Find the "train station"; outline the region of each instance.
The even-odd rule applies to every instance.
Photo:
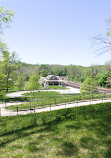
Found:
[[[40,82],[43,87],[46,87],[50,85],[54,85],[65,86],[65,84],[64,80],[62,80],[59,76],[51,75],[51,74],[46,77],[42,77],[40,78]]]

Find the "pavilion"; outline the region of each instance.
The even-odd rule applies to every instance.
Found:
[[[49,75],[46,77],[42,77],[40,78],[40,82],[42,86],[46,87],[50,85],[54,85],[65,86],[64,80],[60,79],[60,77],[58,76],[53,75]]]

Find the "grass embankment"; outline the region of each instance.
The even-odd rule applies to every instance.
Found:
[[[0,157],[3,158],[47,158],[45,157],[52,158],[83,158],[111,158],[111,103],[105,103],[103,104],[93,105],[73,108],[55,111],[35,114],[30,114],[22,116],[0,117]]]
[[[69,88],[65,87],[64,87],[56,85],[52,85],[48,86],[49,91],[51,88],[51,90],[55,89],[60,90],[65,90]]]
[[[20,104],[22,105],[15,105],[7,107],[7,109],[12,110],[17,110],[17,106],[18,107],[18,110],[31,109],[36,108],[47,107],[59,104],[68,103],[70,103],[76,101],[81,101],[88,100],[93,98],[94,99],[98,99],[106,97],[103,95],[105,94],[92,94],[94,95],[86,94],[82,95],[78,94],[61,94],[57,92],[51,92],[48,91],[44,92],[37,92],[25,93],[23,98],[22,96],[22,100],[26,101],[27,102]],[[111,95],[107,95],[107,97],[110,97]]]

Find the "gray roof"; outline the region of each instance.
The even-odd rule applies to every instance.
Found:
[[[52,75],[48,75],[46,78],[46,79],[51,80],[59,80],[59,76]]]

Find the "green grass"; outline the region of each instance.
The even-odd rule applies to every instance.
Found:
[[[47,87],[49,88],[47,89],[51,90],[55,89],[59,90],[63,90],[68,89],[67,87],[57,86],[59,85],[55,86],[57,85],[51,85]],[[20,88],[19,87],[15,85],[16,86],[14,86],[11,88],[9,88],[9,94],[11,92],[15,92],[20,91]],[[38,87],[37,91],[38,90],[44,90],[44,87]],[[24,86],[22,86],[21,89],[21,91],[24,91]],[[26,88],[26,90],[27,90],[27,89]]]
[[[22,116],[0,117],[0,158],[46,158],[46,157],[51,158],[107,158],[111,158],[111,103],[103,103],[105,104],[100,104],[73,108],[55,111],[35,114],[30,114]]]
[[[50,85],[49,84],[48,89],[52,89],[65,90],[69,88],[65,87],[64,87],[56,85]]]
[[[62,95],[58,92],[48,91],[41,91],[37,92],[30,92],[22,94],[23,96],[27,96],[31,97],[31,95],[33,99],[33,97],[38,98],[44,98],[42,97],[46,98],[55,97],[58,95]]]
[[[90,94],[83,94],[85,95],[77,94],[61,94],[57,92],[46,91],[44,92],[35,92],[25,93],[21,99],[19,98],[15,98],[15,102],[16,100],[19,101],[25,101],[27,102],[20,104],[22,105],[16,105],[8,106],[7,109],[12,110],[17,110],[17,108],[18,106],[19,108],[18,110],[29,109],[31,108],[32,105],[32,108],[37,107],[50,107],[48,106],[52,105],[50,106],[57,105],[65,103],[71,103],[77,101],[82,101],[89,100],[93,98],[94,99],[99,99],[104,97],[104,94],[93,94],[93,96]],[[111,93],[110,95],[107,95],[107,97],[111,97]],[[9,100],[10,102],[10,99]]]
[[[0,103],[7,99],[9,98],[5,95],[7,94],[0,94]]]
[[[25,85],[21,87],[21,89],[16,85],[12,86],[12,87],[8,89],[8,93],[20,91],[24,91],[24,87]]]

